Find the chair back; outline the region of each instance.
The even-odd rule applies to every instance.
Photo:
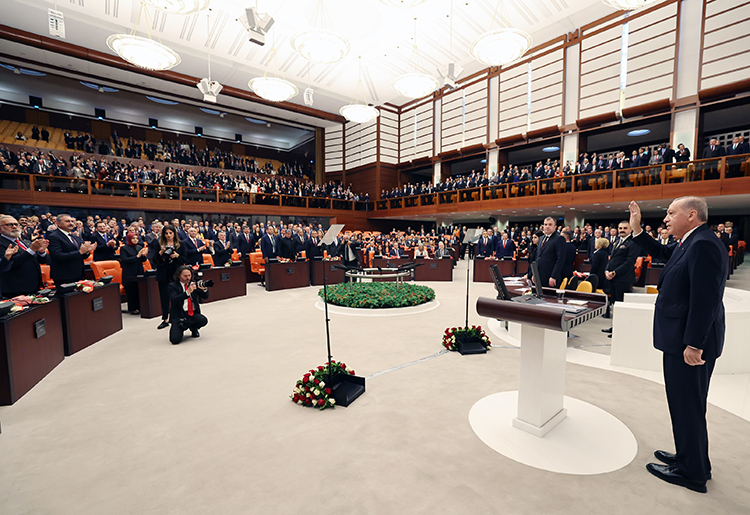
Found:
[[[566,277],[567,278],[563,278],[561,285],[560,284],[559,289],[565,289],[566,286],[568,282],[568,278]]]
[[[145,271],[152,270],[153,268],[149,260],[147,259],[142,263],[143,265],[144,272]]]
[[[576,289],[576,291],[581,292],[593,293],[593,285],[587,280],[579,282],[579,283]]]
[[[92,261],[91,266],[95,279],[97,280],[106,275],[113,276],[112,282],[117,282],[120,286],[120,291],[121,295],[125,295],[125,290],[122,284],[122,271],[120,263],[114,260],[107,261]]]
[[[54,289],[55,287],[54,281],[50,277],[50,265],[44,264],[40,264],[41,271],[43,282],[45,288]]]
[[[233,249],[231,257],[231,259],[233,262],[237,262],[241,261],[240,255],[239,254],[236,249]]]
[[[642,272],[643,264],[643,257],[638,257],[636,260],[634,267],[635,269],[635,274],[636,280],[640,278]]]
[[[213,256],[209,254],[203,254],[203,263],[206,264],[210,264],[213,268],[214,264]]]
[[[649,286],[646,286],[646,293],[649,294],[658,294],[658,289],[654,286]]]

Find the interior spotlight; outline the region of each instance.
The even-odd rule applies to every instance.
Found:
[[[446,66],[438,69],[438,73],[441,78],[443,82],[443,86],[451,89],[455,89],[456,85],[456,81],[463,71],[463,69],[455,63],[450,63]]]
[[[200,82],[196,86],[203,95],[203,101],[209,102],[216,103],[218,94],[220,93],[223,87],[219,82],[215,81],[211,81],[207,78],[202,78]]]
[[[239,18],[239,20],[248,32],[250,42],[263,46],[265,43],[265,36],[266,34],[274,23],[274,19],[267,13],[259,13],[256,8],[247,8],[244,15]]]

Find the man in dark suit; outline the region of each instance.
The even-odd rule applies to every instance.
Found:
[[[293,240],[292,241],[291,229],[283,229],[282,232],[282,237],[279,243],[279,249],[278,256],[284,258],[294,260],[295,258],[295,246]]]
[[[561,235],[565,241],[564,249],[565,249],[563,264],[561,273],[562,277],[570,279],[573,275],[576,253],[576,249],[571,240],[572,236],[571,232],[565,229],[561,234]]]
[[[606,281],[602,289],[610,296],[610,305],[623,300],[624,293],[632,291],[632,286],[635,281],[635,263],[641,250],[639,246],[634,243],[631,237],[632,229],[627,221],[621,221],[618,226],[619,237],[613,244],[610,251],[610,259],[605,270]],[[604,318],[610,318],[609,306]],[[611,328],[602,331],[611,333]]]
[[[342,248],[341,253],[344,264],[349,267],[363,267],[359,253],[360,246],[355,240],[351,239],[345,235],[343,238]]]
[[[588,238],[587,243],[587,249],[588,259],[591,259],[595,251],[596,245],[596,240],[602,237],[602,230],[597,228],[593,233],[593,237]]]
[[[208,298],[208,290],[204,288],[198,288],[194,278],[193,269],[189,266],[181,266],[176,273],[176,280],[169,285],[168,290],[170,298],[170,316],[169,321],[171,325],[169,339],[174,346],[182,341],[185,331],[189,329],[192,337],[196,338],[200,337],[199,329],[207,325],[208,319],[200,312],[200,300]]]
[[[654,347],[663,352],[663,366],[666,392],[676,449],[674,454],[657,449],[655,455],[664,465],[651,463],[646,466],[649,472],[667,482],[705,493],[707,480],[711,478],[711,465],[708,454],[708,437],[706,419],[706,406],[710,379],[716,360],[722,353],[725,331],[725,319],[723,299],[728,267],[725,250],[716,236],[707,226],[708,210],[705,200],[694,196],[675,199],[669,207],[664,221],[672,236],[680,240],[679,244],[661,245],[642,230],[633,239],[654,257],[667,262],[660,275],[654,314],[653,335]],[[630,202],[631,225],[640,231],[641,213],[637,202]]]
[[[213,257],[215,266],[221,266],[231,261],[232,249],[226,240],[225,232],[221,231],[217,233],[217,239],[213,245]]]
[[[329,257],[335,257],[339,256],[341,244],[341,240],[337,235],[331,243],[325,246],[327,252]]]
[[[732,246],[735,252],[738,247],[738,239],[737,235],[733,231],[733,226],[727,223],[724,232],[721,237],[721,240],[724,244],[728,253],[730,246]]]
[[[250,226],[244,226],[241,234],[237,240],[237,250],[242,256],[246,256],[253,252],[255,247],[254,235],[251,233]]]
[[[115,238],[110,235],[104,222],[98,222],[96,225],[96,229],[92,235],[90,241],[97,244],[97,248],[94,252],[94,261],[101,261],[116,260],[116,255],[115,251],[119,246],[119,245]]]
[[[46,252],[48,242],[40,238],[33,242],[21,239],[21,229],[17,220],[10,216],[0,216],[0,253],[3,263],[0,267],[1,272],[0,279],[0,298],[10,298],[20,295],[26,295],[34,293],[43,288],[43,284],[41,272],[40,263],[47,263],[48,258]]]
[[[403,254],[398,243],[393,243],[389,251],[388,257],[398,258],[403,257]]]
[[[84,261],[97,247],[97,243],[86,242],[71,232],[75,230],[75,219],[68,214],[59,214],[56,219],[57,230],[49,231],[47,238],[49,242],[48,246],[50,262],[50,274],[53,281],[58,285],[80,281],[85,278]]]
[[[208,243],[201,239],[197,238],[198,230],[195,226],[188,228],[188,235],[187,239],[181,241],[181,245],[184,249],[182,253],[185,259],[185,263],[188,265],[198,265],[203,264],[203,254],[208,248]]]
[[[565,254],[565,242],[562,236],[556,232],[556,223],[553,218],[548,217],[544,220],[543,227],[544,236],[540,240],[536,260],[540,276],[539,278],[540,282],[543,287],[556,287],[561,283],[562,275],[562,268],[564,264]]]
[[[266,234],[262,236],[260,244],[262,255],[265,261],[272,259],[277,257],[277,242],[278,238],[274,234],[274,228],[269,225],[266,229]]]
[[[294,251],[295,255],[299,255],[301,252],[306,251],[307,245],[307,241],[305,237],[304,231],[301,227],[297,229],[297,234],[293,235],[292,239],[294,243]]]
[[[476,244],[476,256],[488,257],[491,256],[494,248],[493,246],[494,244],[489,236],[487,231],[483,229],[482,234],[479,240]]]
[[[496,243],[494,251],[495,255],[498,259],[508,258],[512,258],[514,254],[516,247],[514,241],[509,239],[507,231],[501,231],[501,237]]]
[[[702,158],[706,159],[709,158],[715,158],[724,156],[726,153],[724,147],[719,145],[717,139],[711,139],[709,146],[705,147],[703,150]]]
[[[306,246],[305,250],[307,259],[311,261],[317,256],[322,256],[322,249],[319,245],[320,241],[318,234],[314,229],[311,234],[311,237],[306,240]],[[311,268],[312,271],[312,265]]]

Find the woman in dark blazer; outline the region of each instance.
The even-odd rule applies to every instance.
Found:
[[[137,233],[131,232],[127,232],[126,243],[120,250],[120,260],[122,271],[122,275],[123,285],[126,291],[129,314],[139,314],[140,305],[139,302],[139,288],[135,277],[144,274],[143,262],[147,259],[148,248],[139,244],[139,238]]]
[[[595,245],[595,249],[590,259],[591,268],[589,273],[598,277],[598,289],[603,287],[605,279],[605,271],[608,261],[608,255],[607,248],[609,245],[609,241],[605,238],[597,238]]]
[[[154,253],[156,264],[156,278],[159,288],[162,313],[162,321],[157,329],[163,329],[169,326],[168,320],[170,309],[170,296],[168,290],[169,283],[173,281],[176,270],[185,263],[176,228],[172,225],[166,225],[163,228],[159,239],[152,242],[159,249]]]
[[[539,243],[544,234],[543,232],[538,230],[532,234],[531,238],[531,242],[528,247],[528,257],[529,269],[527,273],[527,277],[531,278],[532,274],[531,269],[531,264],[536,261]]]

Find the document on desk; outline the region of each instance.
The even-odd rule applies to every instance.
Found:
[[[542,304],[535,304],[535,306],[559,311],[563,311],[571,313],[579,313],[587,309],[585,306],[576,306],[568,304],[558,304],[546,302]]]

